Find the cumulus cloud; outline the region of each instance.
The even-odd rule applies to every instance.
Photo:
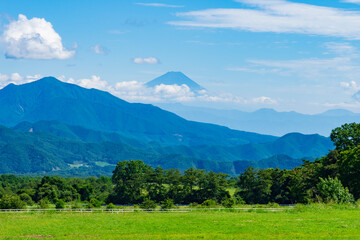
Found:
[[[59,79],[65,82],[76,84],[82,87],[90,89],[93,88],[106,91],[113,91],[113,87],[109,85],[107,81],[101,79],[101,77],[94,75],[93,75],[89,78],[84,78],[75,80],[74,78],[69,78],[67,81],[65,77],[61,77],[63,78]]]
[[[159,62],[159,60],[158,59],[154,57],[142,58],[138,57],[140,58],[134,58],[133,61],[135,64],[158,64]]]
[[[130,102],[154,103],[163,102],[203,102],[230,103],[234,104],[247,105],[251,104],[256,105],[274,105],[278,102],[268,97],[261,97],[250,99],[248,99],[228,93],[216,93],[205,90],[197,91],[193,91],[190,87],[185,84],[181,85],[174,84],[170,85],[161,84],[154,87],[148,87],[145,83],[136,81],[124,81],[113,84],[108,83],[106,80],[102,80],[100,76],[94,75],[88,78],[82,78],[78,79],[72,78],[68,78],[65,76],[58,76],[57,78],[63,82],[75,84],[88,89],[93,88],[109,92],[118,97]],[[0,73],[0,89],[11,83],[17,84],[17,85],[31,82],[42,78],[42,75],[27,76],[23,76],[18,73],[13,73],[9,75]]]
[[[252,99],[254,103],[269,104],[276,104],[277,102],[276,100],[272,99],[269,97],[261,96],[263,97],[254,98]]]
[[[29,19],[24,15],[20,14],[17,21],[10,22],[5,28],[5,30],[1,38],[5,45],[5,56],[9,58],[44,59],[66,59],[72,57],[76,52],[72,50],[68,50],[63,47],[62,40],[60,36],[53,28],[52,24],[43,18],[35,18]]]
[[[108,52],[108,50],[104,47],[98,44],[90,48],[97,54],[107,54]]]
[[[237,2],[245,4],[249,8],[215,9],[209,9],[189,12],[177,13],[178,17],[188,18],[190,20],[168,22],[168,24],[179,26],[232,29],[255,32],[293,33],[315,35],[338,37],[360,40],[360,11],[353,11],[337,8],[320,6],[302,3],[296,3],[284,0],[237,0]],[[356,0],[347,0],[353,2],[359,2]]]
[[[19,85],[20,84],[28,83],[39,79],[43,76],[39,75],[35,75],[33,76],[27,75],[29,76],[23,76],[18,73],[6,74],[4,74],[0,73],[0,89],[6,86],[11,83]]]
[[[177,5],[164,4],[160,3],[136,3],[136,5],[146,6],[155,7],[161,7],[176,8],[180,8],[185,6]]]

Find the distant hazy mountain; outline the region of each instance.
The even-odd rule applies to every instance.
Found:
[[[274,141],[276,137],[232,130],[226,127],[210,124],[188,121],[172,113],[147,104],[128,103],[106,92],[94,89],[86,89],[76,85],[65,83],[51,77],[47,77],[31,83],[20,85],[11,84],[0,90],[0,124],[13,127],[23,121],[34,122],[43,120],[50,121],[54,120],[73,125],[104,132],[115,132],[125,137],[138,139],[143,142],[156,142],[167,145],[179,144],[184,145],[202,145],[207,144],[216,145],[233,146],[241,144],[265,142]]]
[[[192,80],[184,74],[181,72],[169,72],[153,80],[146,83],[147,87],[154,87],[161,84],[168,85],[174,85],[174,84],[178,85],[182,85],[184,84],[188,86],[192,91],[196,92],[204,89],[204,88]]]
[[[278,112],[272,109],[261,109],[254,112],[247,112],[235,110],[224,110],[208,108],[186,106],[178,103],[176,104],[156,104],[160,107],[164,109],[175,113],[184,118],[189,120],[217,124],[240,130],[272,135],[281,136],[290,132],[299,132],[305,134],[311,134],[316,133],[325,136],[329,136],[332,129],[333,129],[345,123],[354,122],[360,122],[360,115],[344,109],[332,110],[319,114],[312,115],[302,114],[295,112]]]

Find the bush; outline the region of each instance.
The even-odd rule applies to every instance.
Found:
[[[172,199],[167,199],[161,202],[161,209],[164,210],[169,209],[173,209],[175,207],[174,204],[174,200]]]
[[[115,209],[116,207],[113,203],[109,203],[106,208],[107,209]]]
[[[95,208],[93,207],[97,208],[100,208],[101,206],[101,202],[98,200],[94,198],[92,198],[89,202],[88,207],[91,208]]]
[[[269,203],[265,206],[268,208],[278,208],[281,206],[277,203]]]
[[[64,209],[65,207],[65,202],[61,199],[57,199],[55,203],[56,210],[57,209]]]
[[[209,199],[210,200],[205,200],[201,205],[201,206],[211,208],[216,207],[217,204],[215,200]]]
[[[21,200],[19,196],[15,196],[5,195],[0,199],[0,209],[23,209],[26,207],[26,203]]]
[[[47,199],[41,199],[38,203],[40,209],[44,209],[49,208],[49,203]]]
[[[244,205],[247,203],[239,196],[237,197],[236,198],[236,204],[240,205]]]
[[[148,198],[147,198],[140,204],[140,208],[147,210],[151,210],[155,209],[157,205],[156,202]]]
[[[81,204],[78,202],[74,202],[72,206],[72,209],[78,209],[82,208]]]
[[[317,189],[322,200],[326,203],[334,202],[335,203],[347,203],[354,202],[354,198],[347,188],[344,188],[341,182],[338,178],[334,179],[330,177],[325,179],[321,178],[320,177],[320,181],[317,185]]]
[[[34,202],[31,197],[31,195],[30,197],[27,193],[23,193],[19,195],[19,196],[21,200],[21,201],[25,202],[28,206],[31,206],[35,203]]]
[[[225,207],[226,208],[231,208],[236,204],[236,200],[232,198],[226,198],[222,200],[221,205]]]
[[[199,204],[196,202],[192,202],[194,203],[190,203],[189,206],[191,208],[195,208],[199,207]]]

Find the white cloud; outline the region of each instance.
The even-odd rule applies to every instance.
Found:
[[[29,19],[24,15],[20,14],[17,21],[12,21],[9,25],[5,26],[5,30],[1,38],[5,45],[5,54],[7,58],[16,58],[39,59],[66,59],[72,57],[75,53],[75,51],[70,51],[65,49],[62,44],[62,40],[59,34],[55,32],[51,23],[42,18],[35,18]]]
[[[351,81],[356,80],[360,78],[360,67],[358,63],[360,56],[358,49],[347,43],[325,43],[326,52],[324,52],[324,58],[310,58],[300,59],[278,60],[273,60],[253,59],[247,60],[248,64],[247,66],[235,67],[230,67],[226,70],[265,74],[276,74],[286,76],[299,76],[304,77],[313,81],[336,79],[337,82],[339,79]],[[335,55],[329,58],[329,54]]]
[[[150,57],[146,58],[134,58],[133,61],[134,63],[139,64],[158,64],[159,62],[159,60],[157,58],[153,57]]]
[[[103,80],[98,76],[93,75],[89,78],[78,79],[76,80],[70,77],[67,81],[65,78],[61,78],[63,79],[62,81],[79,85],[79,86],[90,89],[93,88],[106,91],[113,91],[113,87],[109,85],[107,81]]]
[[[106,80],[102,80],[99,76],[94,75],[89,78],[83,78],[79,79],[69,78],[62,76],[56,77],[61,81],[78,85],[85,88],[93,88],[109,92],[118,97],[127,101],[132,102],[152,103],[161,102],[189,102],[228,103],[244,105],[253,104],[251,105],[277,104],[277,101],[267,97],[263,97],[248,99],[227,93],[214,93],[203,90],[197,92],[193,92],[190,87],[184,84],[182,85],[169,85],[161,84],[154,87],[147,87],[145,83],[136,81],[126,81],[118,82],[115,84],[109,84]],[[32,82],[43,77],[40,75],[29,76],[24,77],[17,73],[13,73],[9,75],[0,73],[0,89],[11,83],[18,84],[16,85]]]
[[[19,82],[23,80],[23,77],[18,73],[12,73],[10,78],[12,81]]]
[[[11,83],[18,85],[21,84],[27,83],[38,80],[39,79],[43,76],[40,75],[28,76],[23,76],[18,73],[13,73],[9,75],[7,74],[1,74],[0,72],[0,89],[6,86]]]
[[[357,82],[353,81],[349,81],[351,82],[342,82],[341,81],[340,86],[351,91],[358,91],[360,90],[360,86]]]
[[[104,47],[98,44],[90,48],[97,54],[107,54],[108,52],[108,50]]]
[[[1,74],[0,72],[0,86],[0,88],[2,84],[1,83],[2,83],[8,80],[9,78],[9,76],[4,74]]]
[[[136,3],[134,4],[144,6],[157,7],[161,7],[176,8],[180,8],[185,6],[177,5],[173,5],[158,3]]]
[[[276,104],[277,102],[276,100],[272,99],[269,97],[261,96],[263,97],[254,98],[251,100],[255,103],[268,104]]]
[[[308,4],[291,2],[284,0],[238,0],[237,2],[245,4],[253,8],[219,9],[210,9],[180,13],[176,14],[179,17],[189,18],[191,20],[167,22],[172,25],[181,26],[213,28],[225,28],[256,32],[292,33],[329,36],[360,40],[360,11],[352,11],[336,8],[319,6]]]

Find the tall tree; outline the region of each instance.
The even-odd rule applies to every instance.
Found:
[[[142,202],[144,196],[143,192],[146,188],[146,178],[149,173],[154,170],[150,166],[139,160],[131,160],[129,161],[124,161],[118,162],[116,168],[113,172],[112,180],[115,185],[115,192],[113,197],[112,202],[116,203],[125,204],[133,203],[133,204]]]

